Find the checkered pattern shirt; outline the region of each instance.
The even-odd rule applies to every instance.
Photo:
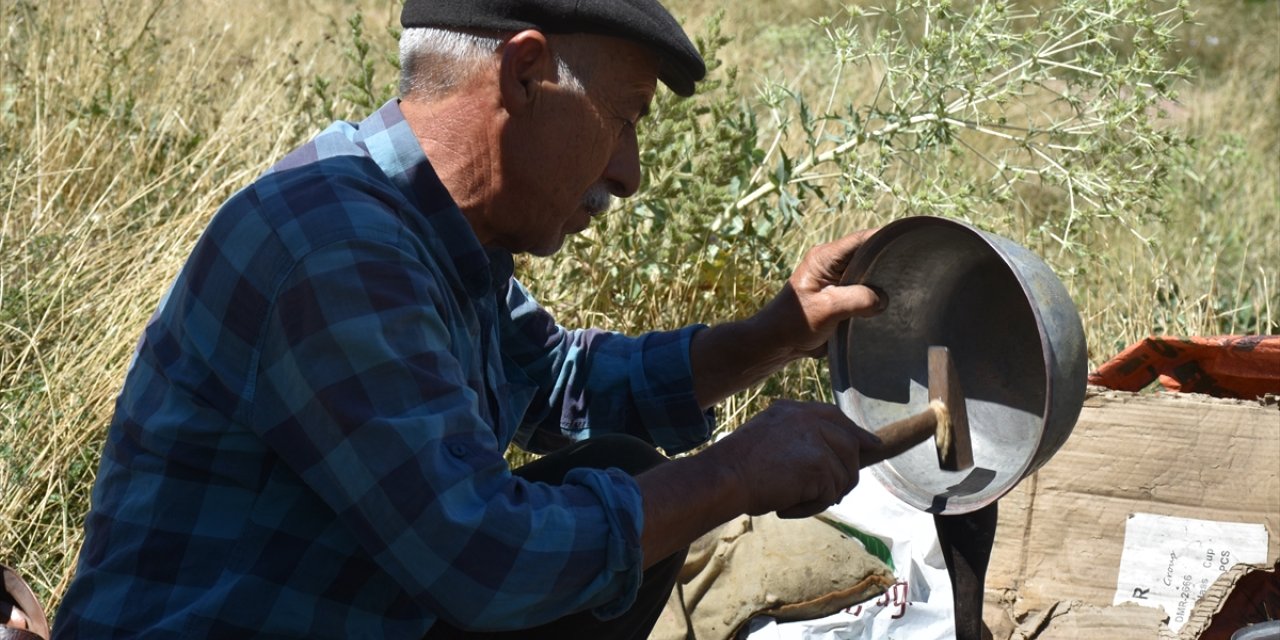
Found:
[[[589,608],[604,618],[628,608],[641,579],[641,498],[634,480],[617,470],[574,470],[561,487],[514,479],[502,454],[511,442],[539,452],[600,433],[625,432],[645,437],[674,454],[708,439],[713,420],[694,400],[687,347],[696,327],[632,337],[607,332],[563,330],[514,279],[511,255],[481,246],[424,155],[394,100],[360,124],[337,123],[231,198],[215,216],[145,330],[118,401],[94,490],[77,573],[57,617],[56,638],[421,637],[437,618],[474,630],[524,628]]]

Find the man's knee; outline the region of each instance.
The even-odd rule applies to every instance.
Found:
[[[651,444],[639,438],[623,434],[607,434],[576,443],[514,470],[515,474],[528,480],[558,484],[569,470],[576,468],[617,468],[634,476],[669,460]]]
[[[637,475],[662,463],[667,462],[668,458],[658,451],[655,446],[639,438],[623,434],[610,434],[588,440],[584,444],[583,453],[589,455],[592,460],[599,460],[602,464],[592,465],[598,468],[617,467],[631,475]]]

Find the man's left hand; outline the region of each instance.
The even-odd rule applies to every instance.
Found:
[[[888,303],[883,293],[862,285],[841,285],[840,281],[852,257],[876,229],[869,229],[814,247],[808,251],[779,294],[757,314],[753,321],[759,323],[778,341],[774,344],[790,346],[793,357],[825,355],[826,345],[839,323],[851,317],[870,316],[879,313]]]
[[[758,382],[791,361],[804,356],[824,356],[827,342],[841,322],[851,317],[875,315],[886,306],[887,300],[882,293],[861,285],[841,285],[840,281],[851,259],[874,230],[865,230],[813,248],[807,253],[780,292],[757,314],[743,321],[724,324],[695,334],[690,348],[696,398],[702,407],[710,407],[729,395]]]

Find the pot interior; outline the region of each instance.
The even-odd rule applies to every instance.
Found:
[[[939,470],[932,440],[872,469],[891,491],[915,507],[938,513],[965,513],[985,506],[1011,489],[1031,467],[1045,430],[1049,386],[1046,345],[1038,319],[1017,272],[977,230],[953,223],[911,227],[910,231],[871,239],[845,280],[872,285],[888,294],[888,308],[876,317],[851,319],[837,334],[831,360],[833,386],[839,406],[857,423],[870,431],[924,410],[928,403],[927,349],[934,344],[949,347],[964,392],[975,462],[974,468],[956,472]]]

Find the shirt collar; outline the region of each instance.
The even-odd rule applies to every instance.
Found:
[[[462,286],[470,296],[479,298],[500,289],[513,276],[514,264],[511,254],[503,249],[482,247],[474,232],[432,167],[400,109],[398,99],[392,99],[358,125],[355,141],[366,149],[370,157],[421,212],[448,256]]]

